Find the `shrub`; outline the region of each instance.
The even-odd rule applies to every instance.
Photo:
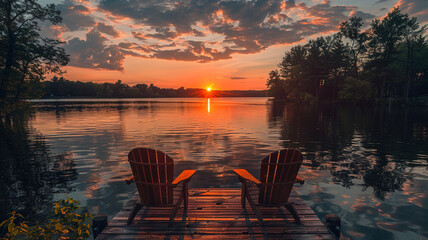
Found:
[[[85,213],[79,214],[79,202],[69,197],[66,199],[61,199],[55,203],[55,209],[53,217],[48,220],[46,224],[42,225],[37,224],[32,226],[29,226],[27,221],[24,221],[24,217],[20,214],[15,212],[10,213],[11,217],[0,224],[0,227],[7,227],[7,231],[6,238],[1,239],[79,239],[87,239],[90,235],[90,225],[93,218],[91,214],[87,212]]]

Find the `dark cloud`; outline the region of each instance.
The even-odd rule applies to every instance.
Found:
[[[192,31],[194,36],[199,37],[203,37],[207,35],[202,32],[198,30],[194,29]]]
[[[377,4],[390,1],[391,0],[380,0],[376,1],[376,3]]]
[[[100,32],[94,29],[86,34],[86,40],[75,38],[71,39],[64,47],[66,51],[70,54],[70,66],[76,66],[86,68],[104,69],[117,70],[123,70],[124,55],[118,46],[110,46],[106,45],[107,38],[103,36]]]
[[[219,5],[224,14],[229,18],[235,21],[239,21],[239,27],[253,27],[262,24],[266,17],[273,15],[281,11],[280,4],[281,6],[281,1],[274,1],[260,0],[258,1],[221,1]]]
[[[137,22],[146,24],[150,26],[163,28],[173,25],[178,33],[185,33],[192,32],[192,25],[199,21],[205,24],[209,24],[210,17],[218,8],[218,1],[214,0],[196,1],[197,0],[185,1],[170,1],[172,0],[161,1],[147,0],[149,1],[129,0],[124,5],[122,1],[112,0],[101,0],[99,6],[102,9],[110,12],[113,14],[132,18]]]
[[[175,44],[166,45],[160,46],[156,46],[158,50],[154,50],[155,53],[150,56],[151,58],[167,59],[185,61],[196,61],[201,63],[206,62],[214,61],[222,59],[227,59],[231,58],[231,54],[238,51],[233,51],[227,48],[223,52],[209,47],[206,47],[204,42],[198,41],[187,41],[187,48],[183,49],[165,50],[160,49],[163,47],[175,46]]]
[[[239,80],[248,79],[246,77],[230,77],[231,80]]]
[[[295,1],[293,0],[287,0],[286,3],[286,9],[290,9],[296,7]]]
[[[120,32],[111,25],[103,22],[96,23],[91,16],[91,10],[83,5],[68,0],[59,6],[63,12],[65,26],[72,31],[93,28],[86,34],[86,39],[74,38],[67,42],[66,48],[71,55],[71,64],[75,66],[121,70],[124,57],[128,55],[144,57],[185,61],[207,62],[231,58],[232,54],[246,54],[259,52],[273,45],[295,43],[307,37],[337,30],[337,26],[351,15],[356,15],[369,20],[373,15],[360,11],[355,6],[333,5],[328,1],[309,6],[302,2],[297,3],[293,0],[256,0],[252,1],[234,0],[168,0],[164,1],[152,0],[129,0],[125,2],[114,0],[100,0],[98,10],[106,14],[107,19],[118,19],[129,18],[136,23],[130,27],[137,27],[131,32],[135,40],[143,41],[137,44],[128,39],[118,44],[110,45],[106,35],[116,38],[121,36]],[[289,17],[293,11],[299,11],[300,21],[295,21]],[[211,34],[215,34],[215,40],[200,39]],[[240,79],[238,76],[230,79]]]
[[[171,42],[170,44],[158,44],[158,43],[150,45],[151,48],[156,49],[160,49],[170,47],[175,47],[177,46],[175,42]]]
[[[329,1],[325,1],[323,3],[315,5],[311,7],[307,7],[306,5],[301,5],[298,7],[308,13],[308,17],[316,18],[314,19],[319,21],[313,23],[317,24],[321,23],[326,26],[332,29],[336,29],[340,22],[347,20],[349,17],[349,13],[357,10],[357,7],[353,6],[337,5],[331,5]]]
[[[428,21],[428,1],[426,0],[400,0],[397,4],[403,12],[407,13],[411,16],[413,17],[417,17],[418,21],[422,23],[427,23]]]
[[[70,31],[82,30],[85,28],[95,26],[96,22],[91,15],[91,11],[85,6],[76,4],[73,2],[68,0],[63,3],[56,5],[56,8],[61,11],[61,15],[63,19],[62,24],[66,26]]]
[[[96,29],[100,32],[104,33],[116,38],[120,36],[120,34],[113,26],[105,24],[106,23],[98,22]]]
[[[372,14],[363,12],[361,11],[354,11],[356,12],[352,12],[351,16],[355,16],[360,17],[365,20],[371,20],[375,18],[376,16]]]
[[[146,40],[146,38],[144,34],[145,33],[135,32],[131,32],[134,38],[138,39],[139,40]]]
[[[146,34],[146,37],[159,39],[162,40],[171,40],[177,37],[178,35],[178,33],[174,31],[170,31],[172,30],[168,27],[162,27],[164,28],[159,27],[157,28],[155,28],[156,33],[152,34]]]
[[[131,49],[132,47],[136,46],[136,44],[129,42],[122,42],[118,44],[119,47],[127,49]]]
[[[153,54],[152,57],[162,59],[176,60],[185,61],[197,61],[201,62],[209,60],[209,57],[201,55],[197,55],[194,53],[190,51],[185,51],[177,49],[173,50],[167,50],[159,51]]]

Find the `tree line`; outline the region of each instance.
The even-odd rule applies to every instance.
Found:
[[[44,81],[42,88],[44,92],[43,98],[63,98],[78,97],[111,98],[146,98],[169,97],[219,97],[261,97],[266,96],[266,91],[249,91],[235,90],[223,91],[213,90],[209,93],[205,89],[197,88],[187,88],[181,87],[176,89],[170,88],[162,88],[155,86],[152,84],[138,84],[131,86],[119,80],[114,83],[97,83],[91,82],[71,81],[61,77],[54,76],[50,81]]]
[[[394,99],[409,102],[417,97],[428,95],[428,43],[426,39],[427,26],[421,26],[415,17],[410,18],[407,14],[403,14],[399,8],[395,8],[382,19],[374,19],[367,29],[363,29],[363,18],[353,17],[346,21],[341,23],[339,32],[326,37],[319,37],[313,40],[309,40],[307,44],[294,46],[286,53],[277,69],[270,72],[267,82],[268,94],[278,99],[301,102],[333,101],[354,102],[369,102],[377,100]]]

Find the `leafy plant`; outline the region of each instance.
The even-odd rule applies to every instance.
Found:
[[[59,200],[55,204],[55,208],[53,217],[49,219],[45,225],[41,225],[37,224],[31,227],[21,214],[14,212],[10,213],[11,217],[0,224],[0,227],[7,227],[7,231],[6,238],[1,239],[79,239],[87,239],[90,235],[90,226],[93,216],[87,212],[79,214],[79,202],[69,197]]]

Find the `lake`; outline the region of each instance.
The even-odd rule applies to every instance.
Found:
[[[373,106],[360,107],[350,106],[315,106],[275,103],[267,98],[173,98],[169,99],[86,99],[33,101],[32,111],[15,117],[9,121],[0,121],[0,212],[3,220],[6,213],[15,210],[20,211],[33,220],[43,219],[52,206],[52,202],[67,195],[76,199],[93,214],[107,214],[111,219],[136,191],[135,186],[127,186],[123,180],[132,173],[127,160],[128,151],[136,147],[150,147],[163,151],[175,160],[175,176],[185,169],[198,170],[189,187],[241,187],[238,180],[231,170],[235,168],[244,168],[257,177],[261,160],[269,153],[284,148],[298,148],[303,154],[305,159],[299,174],[306,180],[304,186],[296,185],[295,189],[322,220],[326,214],[333,213],[341,217],[344,235],[353,239],[420,239],[428,237],[428,109],[421,107]]]

